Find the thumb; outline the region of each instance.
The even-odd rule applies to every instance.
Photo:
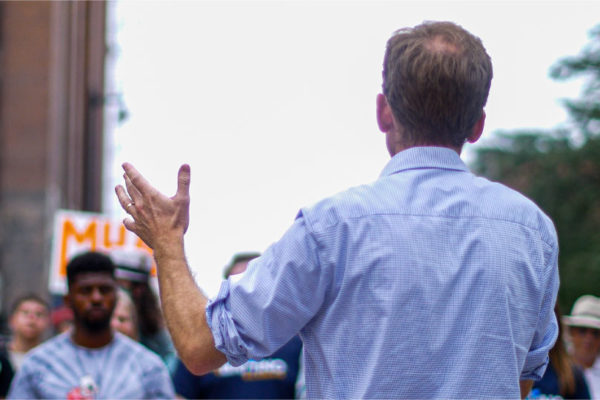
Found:
[[[191,170],[189,164],[183,164],[179,169],[178,173],[177,186],[177,191],[176,196],[182,196],[189,197],[189,191],[191,176]]]

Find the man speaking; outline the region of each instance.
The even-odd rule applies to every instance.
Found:
[[[533,380],[539,380],[547,366],[547,354],[558,334],[553,309],[558,288],[557,239],[552,222],[535,204],[509,188],[472,175],[459,156],[465,142],[477,142],[484,128],[486,103],[492,77],[492,63],[480,40],[459,26],[449,22],[427,22],[412,28],[399,29],[388,41],[383,64],[383,92],[377,96],[377,120],[392,158],[375,182],[348,190],[303,209],[285,235],[251,263],[246,274],[238,281],[224,281],[216,298],[207,300],[195,284],[185,258],[183,237],[189,222],[190,166],[184,165],[179,169],[177,193],[171,199],[157,192],[131,164],[124,164],[125,187],[116,187],[119,202],[130,216],[124,224],[153,248],[158,267],[161,299],[167,323],[182,360],[194,373],[205,373],[229,361],[233,366],[271,354],[298,333],[303,341],[307,394],[309,398],[513,398],[527,395]]]

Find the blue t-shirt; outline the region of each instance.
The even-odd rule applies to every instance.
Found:
[[[270,357],[260,360],[251,360],[240,366],[234,367],[227,363],[217,370],[202,376],[192,375],[183,364],[179,361],[173,380],[177,394],[189,399],[209,398],[214,399],[283,399],[294,398],[295,384],[298,373],[300,356],[302,344],[299,338],[295,337]]]
[[[68,331],[49,340],[29,352],[22,366],[15,376],[8,394],[9,399],[150,399],[174,399],[173,385],[165,365],[157,355],[140,344],[119,333],[115,333],[112,341],[102,348],[92,349],[79,346],[72,341]]]

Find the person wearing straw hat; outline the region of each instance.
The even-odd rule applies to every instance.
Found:
[[[600,357],[598,357],[600,350],[600,298],[590,295],[584,295],[577,299],[572,308],[571,314],[563,317],[563,323],[568,326],[572,344],[572,353],[574,362],[583,369],[590,390],[591,398],[600,398]]]

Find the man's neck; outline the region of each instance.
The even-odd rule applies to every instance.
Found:
[[[463,147],[459,148],[449,146],[437,145],[431,144],[433,145],[425,144],[421,144],[419,145],[415,145],[403,146],[399,145],[389,150],[389,153],[391,157],[395,157],[394,156],[402,151],[415,147],[444,147],[454,151],[460,156]]]
[[[38,345],[41,341],[37,339],[35,340],[29,340],[20,336],[14,335],[9,344],[10,351],[22,353],[26,353],[34,347]]]
[[[71,335],[73,342],[79,346],[89,348],[100,348],[110,343],[114,336],[113,332],[110,326],[104,329],[98,330],[94,330],[93,332],[83,327],[75,325],[73,331]]]
[[[462,147],[455,147],[446,145],[421,143],[415,144],[407,144],[400,141],[395,141],[397,142],[388,143],[388,151],[391,157],[393,157],[402,151],[415,147],[445,147],[453,150],[460,156],[462,151]]]

